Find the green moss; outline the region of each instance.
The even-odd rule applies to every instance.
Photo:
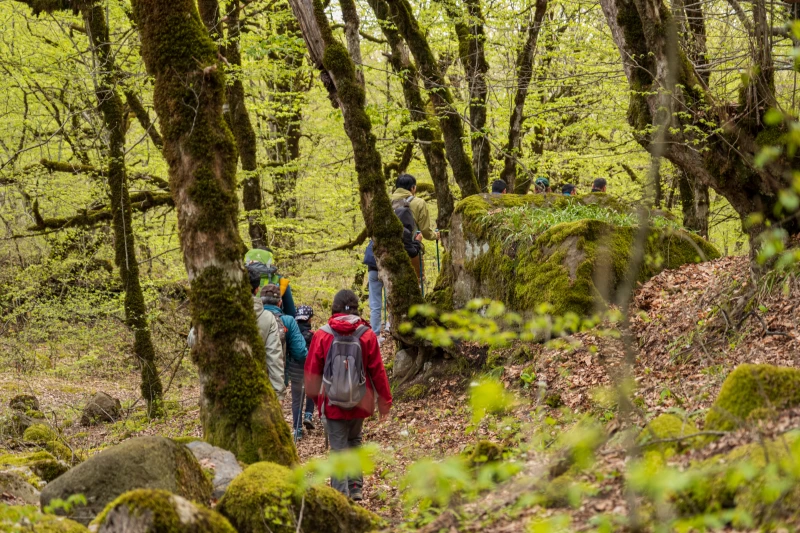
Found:
[[[550,509],[559,508],[563,508],[571,506],[577,506],[580,500],[580,487],[570,475],[566,474],[554,479],[545,485],[541,493],[541,497],[540,504],[544,507]]]
[[[52,481],[69,470],[69,465],[63,461],[52,459],[45,459],[32,462],[28,465],[37,476],[48,483]]]
[[[43,445],[49,442],[56,440],[58,436],[52,428],[44,424],[34,424],[25,431],[23,435],[23,440],[27,442]]]
[[[726,379],[715,402],[707,413],[705,428],[711,430],[733,430],[758,409],[762,409],[761,414],[767,413],[771,409],[780,410],[800,405],[800,369],[763,365],[742,364],[738,366]]]
[[[480,440],[471,449],[464,452],[470,466],[474,467],[493,462],[499,461],[503,458],[504,446],[487,440]]]
[[[304,494],[298,490],[295,478],[290,469],[276,464],[263,462],[251,465],[231,483],[217,508],[239,532],[256,533],[294,533],[301,505],[304,504],[303,531],[324,531],[330,533],[358,533],[380,528],[384,521],[376,515],[350,502],[345,496],[326,486],[310,487]]]
[[[173,437],[172,440],[179,444],[181,444],[185,445],[191,443],[191,442],[202,441],[202,439],[198,437],[192,436],[182,436],[178,437]]]
[[[667,454],[671,455],[674,451],[683,449],[690,446],[695,443],[701,443],[700,439],[690,439],[679,441],[664,443],[652,442],[664,439],[670,439],[694,434],[698,432],[696,425],[690,420],[685,420],[673,414],[662,414],[650,421],[637,438],[637,443],[648,449],[655,449]]]
[[[0,530],[14,532],[43,533],[87,533],[88,529],[82,525],[69,519],[41,513],[38,508],[31,506],[13,506],[0,503]],[[23,526],[26,521],[31,525]]]
[[[422,398],[428,393],[429,387],[422,383],[418,383],[411,386],[403,392],[402,396],[404,400],[418,400]]]
[[[784,136],[785,134],[782,128],[778,127],[766,127],[757,134],[756,138],[756,142],[760,147],[771,146],[781,146],[785,144]]]
[[[13,410],[24,412],[33,411],[38,411],[40,407],[38,399],[35,396],[27,394],[21,394],[13,397],[9,402],[9,407]]]
[[[545,396],[544,401],[545,405],[552,408],[557,408],[563,405],[563,402],[560,393],[550,393]]]
[[[140,489],[125,493],[112,502],[93,520],[92,525],[102,528],[105,523],[114,523],[127,516],[136,516],[146,528],[142,530],[163,533],[235,533],[229,522],[218,513],[195,504],[179,496],[164,490]]]
[[[38,461],[55,460],[55,459],[48,451],[39,451],[35,452],[22,454],[8,454],[0,455],[0,466],[28,466]]]

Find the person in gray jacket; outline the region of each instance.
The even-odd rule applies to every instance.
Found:
[[[261,298],[258,294],[260,286],[251,284],[253,292],[253,308],[256,315],[259,333],[265,345],[266,351],[266,360],[269,379],[280,401],[284,399],[286,388],[284,377],[284,359],[282,346],[278,329],[279,325],[274,314],[264,309],[264,305]]]

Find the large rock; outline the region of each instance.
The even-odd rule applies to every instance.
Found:
[[[80,421],[81,425],[87,426],[105,422],[112,422],[119,418],[121,406],[120,401],[103,392],[98,392],[88,402],[83,411]]]
[[[22,501],[28,504],[38,504],[40,494],[38,490],[24,479],[18,474],[14,472],[4,471],[0,471],[0,494],[8,494],[14,498]]]
[[[92,524],[92,530],[100,533],[236,533],[226,519],[216,512],[198,505],[182,497],[163,490],[153,490],[139,489],[124,494],[108,505]]]
[[[31,411],[40,411],[40,405],[38,399],[33,395],[25,394],[21,394],[13,397],[9,402],[9,407],[13,410],[20,411],[24,413]]]
[[[187,448],[167,438],[151,436],[130,439],[116,446],[109,448],[94,456],[55,479],[44,488],[41,495],[41,503],[44,507],[53,499],[65,499],[74,494],[84,494],[88,505],[75,509],[73,519],[87,525],[107,504],[126,492],[141,488],[166,490],[192,500],[204,503],[210,501],[212,486],[198,462]]]
[[[317,486],[309,488],[304,493],[298,489],[293,473],[288,468],[273,463],[264,462],[251,465],[233,481],[217,507],[218,512],[225,516],[239,533],[295,533],[301,505],[304,509],[300,530],[308,532],[343,533],[360,533],[379,529],[383,522],[380,517],[355,504],[342,494],[327,486]]]
[[[800,405],[800,369],[765,365],[741,364],[725,380],[716,400],[706,415],[705,430],[733,430],[748,419],[763,418],[774,412]]]
[[[213,471],[213,499],[221,499],[230,483],[243,471],[232,452],[213,446],[203,441],[198,441],[187,442],[186,446],[192,453],[203,468]]]
[[[618,287],[626,276],[637,231],[632,218],[618,201],[604,194],[592,194],[576,197],[549,194],[509,195],[473,195],[459,202],[452,218],[447,252],[444,257],[440,274],[430,300],[440,308],[460,308],[474,298],[490,298],[504,302],[511,309],[522,312],[536,309],[541,303],[550,303],[557,315],[569,311],[583,315],[590,314],[606,300],[613,300]],[[719,257],[718,251],[708,242],[692,233],[670,227],[664,218],[654,217],[660,221],[650,230],[645,247],[646,259],[640,272],[639,281],[645,280],[666,268],[676,268],[684,264]]]
[[[18,533],[88,533],[88,529],[82,525],[65,518],[41,513],[36,507],[28,505],[22,506],[0,504],[0,531]]]

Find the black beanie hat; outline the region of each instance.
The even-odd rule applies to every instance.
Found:
[[[331,310],[333,314],[344,313],[354,315],[359,315],[359,300],[355,293],[351,290],[343,289],[336,293],[334,297]]]

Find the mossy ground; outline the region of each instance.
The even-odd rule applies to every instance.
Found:
[[[251,465],[232,482],[217,508],[239,532],[256,533],[292,533],[296,531],[301,505],[304,509],[303,520],[300,530],[310,532],[323,531],[333,533],[353,533],[370,531],[382,525],[382,518],[354,504],[341,494],[327,486],[314,486],[304,492],[299,491],[292,473],[288,468],[272,463],[261,462]]]
[[[725,380],[717,398],[707,414],[705,428],[711,430],[728,430],[735,429],[749,418],[762,417],[771,412],[800,405],[800,369],[763,365],[741,364]]]
[[[88,529],[82,525],[69,519],[41,513],[38,508],[31,506],[13,506],[0,503],[0,531],[25,533],[88,533]],[[26,521],[31,526],[23,525]]]
[[[695,434],[699,431],[697,427],[691,420],[679,418],[676,414],[662,414],[651,420],[638,436],[637,442],[646,449],[653,449],[658,450],[670,455],[675,451],[684,449],[693,444],[700,444],[700,439],[689,439],[681,441],[667,442],[659,442],[657,441],[668,439],[674,439],[689,435]]]

